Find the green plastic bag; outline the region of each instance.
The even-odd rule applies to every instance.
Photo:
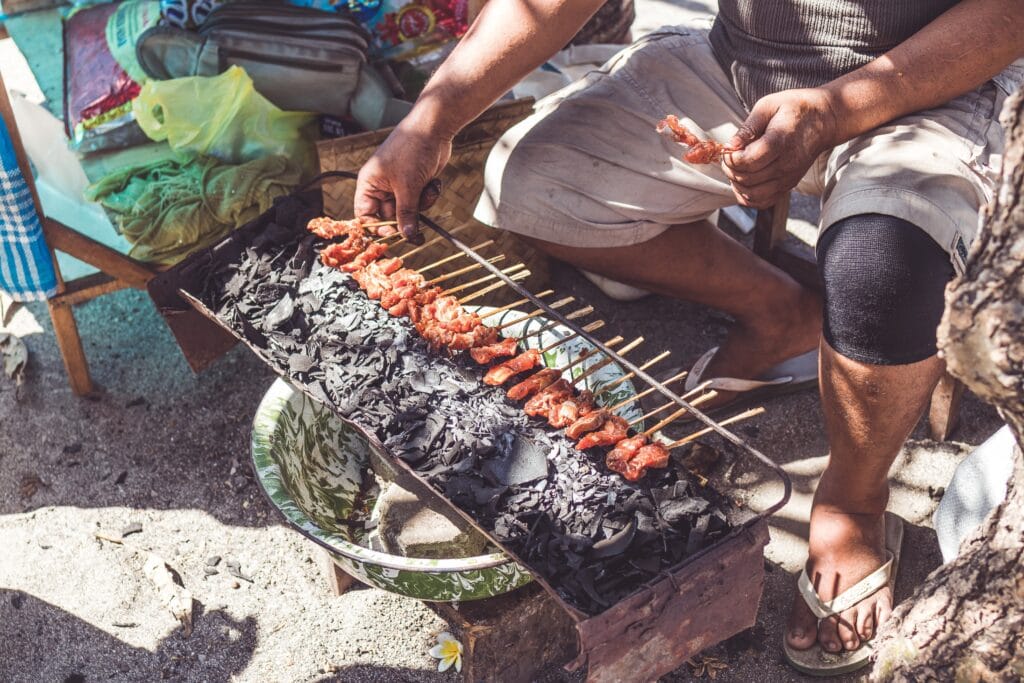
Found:
[[[305,170],[312,170],[313,152],[312,140],[315,115],[310,113],[282,111],[255,90],[252,80],[241,67],[233,66],[219,75],[212,77],[188,77],[161,81],[151,80],[144,85],[134,105],[136,119],[147,136],[156,141],[166,140],[172,149],[212,156],[228,163],[236,164],[271,155],[285,156],[298,163]]]

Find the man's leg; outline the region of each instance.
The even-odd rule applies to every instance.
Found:
[[[802,286],[782,271],[758,257],[707,221],[671,227],[651,240],[631,246],[607,248],[588,248],[570,247],[533,239],[528,241],[553,257],[584,269],[667,296],[692,301],[719,309],[731,315],[736,322],[705,376],[725,375],[751,379],[777,363],[812,349],[817,345],[821,326],[821,301],[816,293]]]
[[[846,219],[833,225],[819,241],[818,258],[825,291],[824,339],[821,346],[821,395],[831,454],[815,495],[810,522],[808,573],[821,598],[827,601],[850,587],[885,563],[883,515],[889,497],[888,470],[924,410],[929,396],[944,368],[935,354],[935,330],[942,314],[944,285],[954,274],[947,254],[928,235],[910,223],[892,217],[870,214]],[[818,623],[798,593],[785,637],[793,648],[806,649],[818,641],[829,652],[858,648],[888,616],[894,599],[887,587],[837,617]]]

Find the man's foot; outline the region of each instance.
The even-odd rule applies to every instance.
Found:
[[[811,517],[807,573],[822,601],[828,601],[839,595],[876,570],[886,562],[884,513],[849,513],[836,506],[816,500]],[[888,585],[837,616],[818,621],[797,591],[784,638],[791,647],[798,650],[806,650],[818,642],[825,652],[833,653],[860,648],[861,643],[872,638],[880,624],[889,618],[893,603],[892,589]]]
[[[820,296],[810,289],[800,287],[789,301],[784,302],[755,322],[735,324],[702,375],[702,381],[718,377],[728,377],[744,379],[756,379],[766,371],[782,362],[818,348],[822,322],[822,304]],[[713,400],[703,404],[704,409],[710,409],[724,404],[735,397],[734,393],[718,391],[718,396]]]

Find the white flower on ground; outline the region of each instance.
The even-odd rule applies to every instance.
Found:
[[[452,633],[443,632],[438,635],[437,643],[429,652],[430,656],[439,659],[438,671],[443,672],[447,670],[454,664],[456,671],[461,673],[463,645],[450,634]]]

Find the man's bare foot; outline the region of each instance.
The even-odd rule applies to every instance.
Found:
[[[873,572],[886,562],[884,512],[851,512],[832,501],[826,502],[827,484],[824,477],[811,512],[807,573],[822,601],[831,600]],[[879,625],[889,618],[893,603],[892,590],[885,587],[839,615],[818,621],[797,591],[785,636],[787,644],[798,650],[808,649],[817,641],[826,652],[835,653],[859,648],[861,643],[873,637]]]
[[[798,288],[789,301],[780,301],[778,306],[758,320],[749,322],[738,322],[731,328],[727,337],[701,376],[703,380],[719,377],[754,379],[779,363],[817,348],[822,328],[822,302],[818,293],[806,288]],[[705,408],[711,408],[729,401],[735,394],[720,391],[715,399],[705,404]]]

